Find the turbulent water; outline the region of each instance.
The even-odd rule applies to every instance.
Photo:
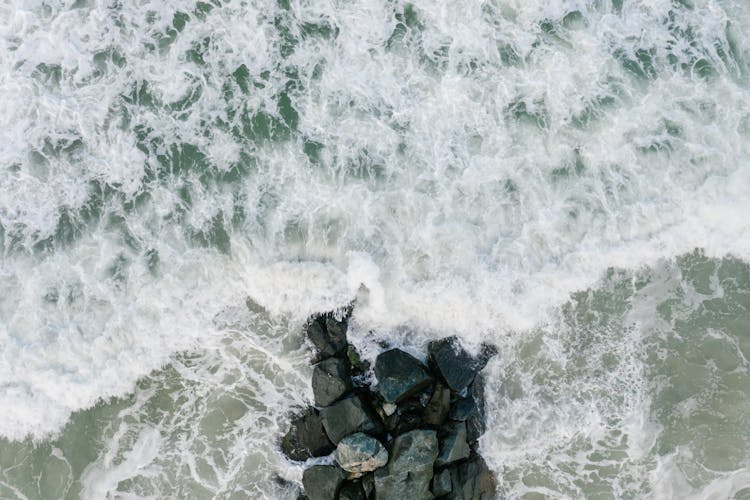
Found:
[[[349,338],[363,349],[380,339],[419,351],[431,337],[457,333],[468,343],[494,341],[501,353],[487,366],[489,429],[480,444],[506,498],[750,499],[750,5],[744,0],[514,0],[385,1],[367,0],[1,0],[0,16],[0,497],[10,499],[101,498],[295,498],[302,468],[284,460],[276,445],[293,409],[311,402],[309,351],[299,332],[306,315],[357,301]]]

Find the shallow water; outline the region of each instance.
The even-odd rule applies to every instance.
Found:
[[[492,2],[156,1],[121,2],[9,0],[0,5],[0,476],[0,498],[294,498],[302,468],[285,461],[275,447],[292,409],[310,402],[308,350],[299,333],[306,315],[357,300],[350,339],[362,348],[378,339],[419,349],[432,337],[457,333],[468,343],[497,342],[501,355],[487,367],[490,429],[480,445],[508,498],[750,498],[750,219],[750,37],[750,6],[738,1],[496,1]]]

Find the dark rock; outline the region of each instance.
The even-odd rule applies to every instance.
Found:
[[[373,471],[387,464],[388,460],[388,452],[382,444],[376,439],[366,434],[359,432],[345,437],[340,441],[334,454],[335,461],[346,471],[356,473],[361,473]]]
[[[336,358],[329,358],[316,365],[313,371],[312,382],[312,386],[316,405],[321,406],[328,406],[343,396],[351,390],[352,386],[347,367],[347,363],[343,360]]]
[[[475,456],[470,459],[454,467],[450,467],[453,491],[447,498],[451,500],[492,500],[496,498],[497,482],[495,475],[490,470],[483,459],[479,456]]]
[[[475,403],[474,411],[470,412],[466,420],[467,434],[467,439],[469,443],[474,443],[483,435],[486,429],[484,393],[484,380],[483,376],[479,375],[475,379],[468,391],[470,397]]]
[[[449,337],[428,343],[428,350],[430,363],[454,392],[462,392],[472,382],[475,377],[484,367],[490,358],[496,354],[497,350],[493,346],[483,345],[482,350],[478,356],[473,357],[463,348],[456,337]]]
[[[422,426],[422,418],[420,413],[414,412],[403,412],[398,415],[398,419],[393,429],[392,433],[397,436],[398,436],[419,428]]]
[[[348,481],[343,484],[337,500],[367,500],[362,484],[358,481]]]
[[[423,420],[426,425],[435,426],[439,426],[444,423],[448,414],[450,407],[451,392],[443,383],[436,383],[431,397],[423,412]]]
[[[346,321],[338,322],[330,317],[322,316],[308,322],[306,329],[306,336],[312,343],[319,352],[318,357],[319,360],[331,357],[343,351],[347,347],[346,332]],[[332,325],[330,331],[327,325]]]
[[[435,474],[432,481],[431,491],[435,497],[440,497],[451,493],[452,489],[451,473],[449,469],[445,469],[440,472]]]
[[[471,451],[467,442],[467,437],[466,424],[463,422],[455,422],[440,431],[440,450],[436,462],[436,466],[443,466],[469,457]]]
[[[329,438],[334,444],[338,444],[345,436],[358,432],[363,432],[377,435],[383,432],[382,426],[377,418],[358,394],[339,401],[328,407],[324,408],[321,412],[323,419],[323,425]]]
[[[346,473],[337,466],[316,465],[309,468],[304,471],[302,481],[306,496],[311,500],[329,500],[337,498],[340,489],[343,482],[346,477]]]
[[[323,426],[323,419],[315,409],[308,409],[305,413],[293,419],[291,423],[290,429],[281,441],[281,447],[286,456],[293,460],[302,461],[312,457],[318,457],[328,455],[334,450],[334,446],[330,441],[327,436]]]
[[[448,415],[450,419],[458,421],[466,421],[470,416],[478,411],[477,406],[472,396],[468,396],[466,397],[457,399],[451,407]]]
[[[376,360],[375,367],[375,372],[378,382],[377,390],[387,403],[398,403],[427,387],[432,380],[425,367],[421,362],[409,354],[398,349],[392,349],[379,355]]]
[[[417,500],[433,498],[429,489],[433,474],[433,465],[438,453],[438,443],[435,431],[415,430],[395,438],[391,452],[391,459],[386,467],[378,469],[375,473],[375,483],[376,499],[381,500],[391,500],[412,499]]]
[[[373,499],[375,496],[375,490],[374,473],[368,473],[363,476],[361,480],[364,492],[367,499]]]

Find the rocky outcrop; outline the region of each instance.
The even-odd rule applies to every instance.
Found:
[[[311,319],[306,326],[306,336],[316,349],[312,385],[316,408],[311,408],[292,420],[291,428],[281,441],[281,449],[291,460],[302,460],[334,453],[335,465],[314,465],[306,470],[303,477],[304,493],[309,500],[369,500],[412,499],[487,500],[495,498],[497,485],[495,476],[477,453],[478,441],[485,429],[484,386],[480,372],[496,352],[496,348],[484,345],[478,355],[472,356],[454,336],[432,342],[428,346],[428,365],[403,350],[392,348],[378,354],[373,369],[347,341],[348,317],[327,313]],[[377,385],[371,388],[374,374]]]

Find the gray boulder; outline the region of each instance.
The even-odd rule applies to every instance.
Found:
[[[439,452],[436,462],[436,466],[443,466],[469,457],[471,451],[467,441],[466,423],[462,422],[449,424],[441,433]]]
[[[337,466],[316,465],[309,468],[304,471],[302,481],[305,493],[309,500],[329,500],[337,498],[342,484],[347,474]]]
[[[411,499],[416,500],[431,499],[430,485],[433,475],[433,465],[438,453],[438,441],[435,431],[415,430],[397,437],[394,441],[388,465],[375,471],[375,491],[377,500],[394,500]]]
[[[366,434],[360,432],[345,437],[340,441],[334,454],[335,461],[346,471],[361,474],[361,473],[373,471],[387,464],[388,460],[388,452],[382,444],[376,439]]]
[[[317,406],[328,406],[346,394],[352,387],[351,380],[349,376],[347,364],[344,360],[336,358],[328,358],[315,366],[312,377],[312,385],[315,402]]]
[[[281,444],[281,448],[285,455],[293,460],[299,461],[303,461],[309,458],[323,456],[330,454],[335,448],[328,438],[324,429],[322,418],[315,409],[311,408],[292,420],[290,429],[282,439]]]
[[[382,425],[360,396],[356,395],[339,401],[323,409],[321,413],[323,420],[323,425],[329,438],[334,444],[338,444],[345,436],[358,432],[364,432],[376,435],[382,433]]]
[[[479,355],[475,357],[470,355],[461,345],[456,336],[430,342],[428,346],[429,362],[443,378],[451,389],[456,392],[461,392],[473,381],[475,377],[484,367],[490,358],[496,354],[497,350],[494,346],[484,345]]]
[[[392,349],[378,355],[375,365],[375,372],[378,382],[377,390],[387,403],[398,403],[429,386],[432,380],[424,365],[418,360],[409,354],[399,349]]]

